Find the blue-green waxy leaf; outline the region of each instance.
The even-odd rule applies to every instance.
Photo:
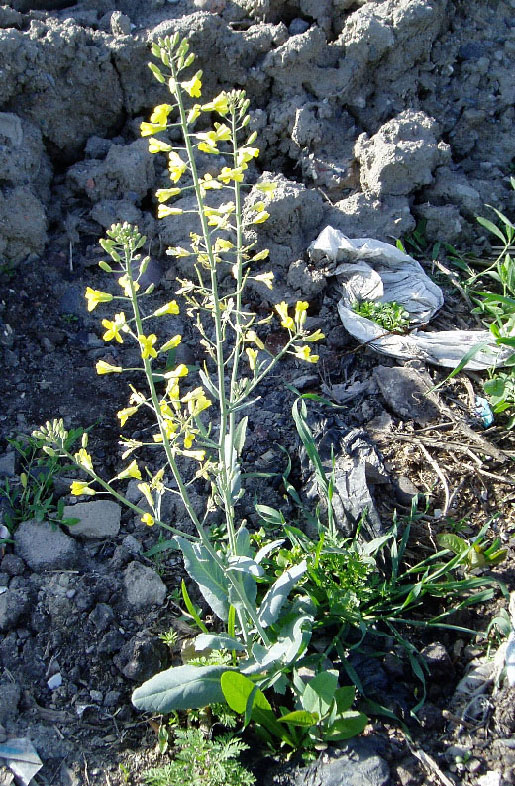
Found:
[[[334,699],[336,691],[338,687],[338,675],[333,671],[327,671],[319,674],[309,681],[304,690],[301,698],[301,702],[304,709],[321,717],[325,716],[329,710]]]
[[[195,639],[195,648],[198,652],[206,649],[219,650],[223,649],[228,650],[244,651],[245,647],[244,644],[235,638],[227,634],[222,633],[222,634],[213,635],[209,634],[200,634]]]
[[[137,709],[164,714],[177,710],[196,709],[204,707],[214,703],[223,702],[224,698],[220,683],[221,675],[228,670],[226,666],[210,666],[200,667],[189,665],[170,668],[157,674],[134,691],[132,697],[132,703]]]
[[[307,570],[307,564],[304,559],[302,562],[285,571],[277,580],[267,592],[261,604],[258,617],[260,624],[264,627],[271,625],[277,620],[282,607],[290,592]]]
[[[227,579],[217,562],[202,544],[192,543],[184,538],[176,536],[176,540],[180,547],[183,554],[185,568],[189,575],[197,584],[203,596],[215,614],[221,619],[226,622],[228,618],[229,607]]]

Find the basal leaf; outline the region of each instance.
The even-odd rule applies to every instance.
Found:
[[[227,671],[227,666],[210,666],[200,667],[189,665],[184,665],[177,667],[173,667],[157,674],[134,691],[132,697],[132,702],[137,709],[164,714],[177,710],[196,709],[224,701],[224,696],[220,683],[221,676]]]
[[[282,607],[290,592],[307,570],[307,564],[304,559],[302,562],[285,571],[277,580],[267,592],[261,604],[258,617],[262,626],[266,627],[272,624],[277,620]]]

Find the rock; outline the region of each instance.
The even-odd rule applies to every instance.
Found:
[[[47,232],[48,224],[44,205],[34,194],[30,186],[21,185],[10,189],[0,190],[0,256],[13,263],[19,263],[32,254],[39,256],[43,253],[47,240]]]
[[[459,209],[453,205],[437,206],[426,203],[414,206],[413,211],[414,215],[425,222],[425,235],[428,241],[433,242],[454,243],[460,236],[462,232],[462,223]]]
[[[109,631],[102,637],[97,646],[98,653],[108,655],[112,655],[112,654],[120,651],[125,642],[123,635],[118,630],[114,629]]]
[[[36,572],[74,567],[80,559],[80,550],[75,541],[63,533],[60,529],[46,521],[40,522],[33,520],[21,522],[14,535],[14,549],[16,554],[21,557],[32,570]]]
[[[49,187],[52,174],[51,166],[45,148],[40,129],[28,121],[21,119],[17,114],[1,112],[0,117],[0,179],[10,186],[34,185],[34,193],[44,202],[48,202],[50,196]]]
[[[397,196],[409,194],[416,188],[431,183],[433,179],[432,173],[436,168],[450,159],[450,146],[438,142],[439,127],[435,120],[420,112],[406,110],[381,127],[372,138],[363,133],[356,142],[355,152],[360,164],[360,179],[363,190],[376,196],[392,195]]]
[[[21,696],[21,690],[18,684],[9,680],[3,680],[0,684],[0,722],[3,726],[7,722],[15,719],[18,713],[18,707]]]
[[[113,610],[108,604],[102,603],[98,603],[88,617],[89,621],[93,623],[98,633],[104,633],[111,624],[115,618]]]
[[[168,648],[160,639],[144,631],[132,638],[113,659],[116,666],[126,678],[136,682],[144,681],[163,669],[167,664]]]
[[[22,559],[14,554],[8,552],[0,562],[0,571],[7,574],[12,577],[15,576],[20,576],[24,573],[25,565]]]
[[[145,566],[140,563],[134,561],[124,570],[124,582],[126,593],[128,603],[137,610],[147,609],[153,606],[158,606],[162,604],[165,598],[167,592],[166,587],[156,572],[149,567]]]
[[[454,676],[454,666],[450,657],[444,645],[439,642],[428,645],[421,650],[421,654],[425,659],[430,671],[432,681],[439,681],[448,682],[453,680]]]
[[[306,768],[300,770],[294,782],[295,786],[343,786],[388,786],[391,782],[388,763],[376,752],[384,747],[379,737],[373,736],[368,736],[341,743],[342,748],[337,750],[332,749],[321,755],[318,761]]]
[[[0,478],[14,478],[16,474],[16,453],[12,450],[0,455]]]
[[[78,522],[70,527],[70,531],[73,536],[89,539],[98,538],[113,538],[118,534],[120,527],[121,507],[118,503],[108,500],[101,500],[88,502],[78,503],[64,507],[63,514],[64,518],[79,518]]]
[[[153,157],[148,150],[148,141],[144,138],[127,145],[112,145],[103,161],[99,161],[94,159],[81,161],[69,168],[66,177],[67,183],[73,193],[84,194],[94,203],[106,200],[123,200],[132,192],[135,201],[140,201],[147,196],[154,185],[155,174]]]
[[[113,36],[121,36],[130,35],[131,31],[131,22],[129,17],[119,11],[114,11],[111,16],[110,21],[110,25]]]
[[[341,231],[350,238],[368,237],[385,242],[391,242],[392,238],[398,238],[415,229],[416,223],[410,211],[408,200],[404,197],[388,197],[388,199],[377,199],[368,194],[358,193],[339,201],[326,211],[325,224]]]
[[[420,492],[420,491],[407,476],[400,476],[393,480],[395,495],[399,503],[405,506],[410,507],[413,500]]]
[[[309,23],[305,20],[298,18],[293,19],[288,28],[288,31],[291,36],[295,36],[301,34],[305,32],[309,29]]]
[[[378,366],[373,370],[373,375],[387,404],[395,415],[404,420],[413,420],[421,426],[431,423],[440,416],[440,410],[438,404],[438,398],[433,394],[427,392],[433,387],[433,383],[427,372],[420,372],[412,368]]]
[[[142,222],[143,216],[142,212],[131,202],[127,200],[122,199],[120,200],[101,200],[94,205],[91,211],[91,217],[105,229],[109,229],[112,224],[126,222],[140,226]]]
[[[327,281],[322,272],[313,267],[310,267],[304,260],[300,259],[292,262],[288,269],[287,280],[288,285],[294,290],[299,293],[299,298],[304,297],[308,300],[310,300],[318,295],[325,289]]]
[[[0,632],[5,633],[11,629],[15,628],[20,618],[30,610],[31,602],[30,597],[28,592],[21,589],[16,590],[8,588],[0,596]]]
[[[266,222],[247,232],[249,242],[258,241],[257,251],[268,247],[275,271],[281,268],[285,268],[305,253],[308,244],[315,237],[324,217],[324,204],[321,196],[318,192],[283,177],[267,177],[265,172],[265,179],[276,183],[277,187],[272,198],[263,198],[263,194],[254,188],[245,201],[244,214],[246,219],[250,219],[252,205],[259,201],[264,201],[270,216]]]
[[[0,28],[6,28],[21,27],[23,22],[23,18],[22,14],[12,8],[10,8],[7,6],[2,6],[0,9]]]

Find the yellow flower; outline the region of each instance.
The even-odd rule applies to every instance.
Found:
[[[248,357],[250,369],[254,371],[256,367],[256,361],[258,353],[256,349],[250,348],[246,348],[246,352]]]
[[[190,110],[187,116],[187,124],[191,124],[192,123],[197,119],[200,114],[201,110],[201,106],[199,104],[195,104]]]
[[[266,273],[260,274],[254,277],[254,281],[255,280],[264,284],[269,290],[273,289],[272,283],[274,279],[274,272],[268,272]]]
[[[75,462],[84,468],[90,471],[93,471],[93,467],[92,460],[90,455],[85,448],[81,448],[74,456]]]
[[[179,246],[175,247],[170,247],[166,250],[166,254],[177,257],[186,257],[192,254],[191,252],[184,248]]]
[[[175,380],[178,378],[186,376],[188,373],[188,368],[183,364],[179,364],[176,368],[164,374],[164,378],[168,380]]]
[[[100,360],[96,364],[96,370],[98,375],[102,375],[112,373],[121,373],[123,370],[123,368],[118,366],[114,366],[104,361]]]
[[[175,315],[179,314],[179,307],[175,300],[172,300],[167,303],[154,311],[152,316],[156,316],[156,317],[170,314]]]
[[[259,149],[254,147],[243,147],[238,151],[237,158],[237,165],[240,166],[247,163],[251,160],[259,155]]]
[[[314,333],[310,334],[311,335],[304,336],[304,340],[310,342],[314,342],[322,340],[325,338],[325,334],[319,329],[317,329]]]
[[[304,324],[306,319],[307,313],[306,313],[309,306],[309,303],[305,301],[297,301],[295,308],[295,323],[298,329],[300,330]]]
[[[176,335],[163,344],[159,350],[159,353],[168,351],[178,346],[182,339],[182,335]]]
[[[142,122],[140,125],[140,133],[142,137],[148,137],[165,130],[166,128],[166,124],[151,123],[147,122]]]
[[[138,411],[138,407],[132,406],[133,407],[128,407],[121,410],[117,412],[117,416],[120,420],[120,426],[123,427],[129,417],[133,415]]]
[[[153,154],[163,152],[169,152],[173,149],[171,145],[160,140],[152,136],[149,140],[149,152]]]
[[[215,123],[215,137],[217,141],[231,141],[231,131],[229,127],[225,124]]]
[[[281,318],[281,326],[290,330],[294,328],[294,322],[292,318],[288,314],[288,304],[284,301],[274,306],[277,312]]]
[[[206,396],[202,387],[197,387],[181,399],[182,402],[187,404],[189,415],[196,416],[213,404]]]
[[[137,487],[144,496],[150,507],[154,507],[153,503],[153,499],[150,488],[149,484],[146,482],[142,482],[144,483],[137,484]]]
[[[173,108],[170,104],[163,104],[155,107],[151,115],[150,120],[151,123],[155,123],[161,125],[166,125],[168,117]]]
[[[157,336],[154,334],[152,334],[147,337],[143,335],[138,335],[138,340],[141,346],[141,355],[142,359],[153,358],[157,357],[157,353],[153,346],[157,340]]]
[[[187,168],[187,163],[183,161],[179,155],[175,151],[169,152],[168,161],[168,167],[170,175],[172,182],[176,183],[180,178]]]
[[[251,341],[260,349],[264,349],[264,345],[263,343],[259,338],[254,330],[251,330],[246,333],[245,338],[246,341]]]
[[[218,190],[223,188],[223,185],[215,179],[207,172],[204,177],[199,180],[202,195],[204,196],[208,190]]]
[[[226,115],[229,110],[227,94],[224,92],[222,92],[211,101],[201,106],[202,111],[215,111],[222,116]]]
[[[252,224],[260,224],[265,222],[270,216],[270,215],[267,211],[263,210],[264,211],[259,212],[254,219],[253,218]]]
[[[131,297],[132,291],[129,277],[125,274],[118,279],[118,283],[123,290],[126,297]],[[132,285],[136,293],[140,288],[140,284],[134,281]]]
[[[142,479],[141,473],[137,464],[136,460],[133,460],[126,469],[121,472],[117,477],[117,479],[134,478],[140,480]]]
[[[312,363],[316,363],[319,359],[319,355],[311,355],[311,348],[307,345],[303,346],[295,346],[295,356],[299,359]]]
[[[218,176],[219,180],[228,185],[231,181],[238,182],[242,182],[244,178],[243,172],[246,165],[244,167],[240,166],[235,168],[224,167]]]
[[[181,83],[181,87],[192,97],[196,98],[201,96],[201,90],[202,84],[201,79],[202,71],[198,71],[193,78],[187,81]]]
[[[192,445],[194,440],[194,434],[188,431],[187,430],[184,434],[184,448],[187,449],[191,448]]]
[[[94,290],[88,286],[85,293],[85,297],[87,301],[87,309],[89,312],[93,311],[96,306],[100,303],[105,302],[109,302],[113,299],[113,295],[105,292]]]
[[[157,214],[158,220],[169,216],[176,215],[183,215],[183,210],[179,208],[174,208],[166,206],[167,205],[159,204]]]
[[[102,325],[107,329],[103,336],[103,341],[109,341],[114,339],[119,343],[124,343],[119,331],[127,332],[128,328],[124,312],[119,312],[121,313],[115,314],[114,321],[110,321],[106,319],[102,320]]]
[[[155,195],[159,203],[165,202],[169,199],[180,194],[182,189],[175,187],[174,188],[164,189],[160,189],[156,190]]]
[[[277,184],[272,182],[263,182],[261,183],[257,183],[255,187],[262,193],[269,195],[273,195],[277,187]]]
[[[153,517],[150,513],[144,513],[142,517],[141,516],[141,521],[148,526],[153,526],[154,522],[154,518]]]
[[[215,242],[214,249],[216,253],[228,251],[234,248],[234,244],[230,241],[221,238],[217,238]]]
[[[205,450],[183,450],[182,452],[184,456],[190,457],[200,462],[204,461],[205,457]]]
[[[70,488],[71,492],[74,496],[87,495],[95,495],[96,492],[90,488],[87,482],[79,481],[72,481]]]

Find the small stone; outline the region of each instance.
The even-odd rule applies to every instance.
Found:
[[[421,654],[425,659],[430,671],[432,680],[438,680],[448,682],[454,678],[454,667],[450,657],[444,645],[439,642],[428,645],[421,650]]]
[[[22,559],[14,554],[10,553],[5,555],[0,564],[0,570],[12,577],[15,576],[20,576],[24,573],[25,565]]]
[[[3,725],[1,723],[0,726],[0,743],[1,743],[5,742],[7,738],[7,734],[5,729]]]
[[[90,614],[89,619],[93,624],[99,633],[104,633],[114,620],[115,616],[110,605],[103,603],[98,603]]]
[[[47,682],[48,687],[51,691],[55,690],[60,687],[61,687],[62,683],[62,676],[60,673],[56,673],[49,678]]]
[[[412,482],[407,476],[400,476],[393,481],[395,495],[399,503],[405,506],[409,507],[414,499],[420,492],[418,488]]]
[[[14,545],[15,553],[24,560],[27,565],[35,572],[73,567],[80,559],[80,549],[75,541],[63,533],[60,529],[46,521],[41,522],[31,520],[20,523],[14,535]]]
[[[136,539],[133,535],[128,535],[122,540],[122,545],[130,554],[135,555],[139,554],[143,551],[143,546],[141,542]]]
[[[138,682],[148,679],[166,666],[168,655],[168,647],[158,638],[147,633],[142,633],[132,638],[113,659],[116,666],[126,678]]]
[[[104,697],[102,692],[97,690],[92,689],[91,691],[90,689],[90,696],[92,700],[96,703],[100,704],[103,703]]]
[[[97,653],[102,654],[111,655],[117,652],[119,652],[125,643],[125,640],[122,634],[118,630],[114,629],[108,631],[101,639],[97,646]]]
[[[119,691],[112,690],[107,692],[104,699],[104,706],[111,708],[116,707],[120,700],[121,694]]]
[[[111,16],[110,21],[110,25],[113,36],[121,36],[130,35],[131,31],[131,22],[129,17],[119,11],[114,11]]]
[[[30,596],[26,591],[7,588],[7,590],[0,595],[0,632],[4,633],[15,628],[20,618],[30,610],[31,605]]]
[[[64,507],[63,516],[71,518],[79,518],[79,522],[70,527],[70,532],[75,536],[88,539],[113,538],[118,534],[120,528],[121,508],[119,504],[109,500],[96,501],[79,503]]]
[[[322,783],[326,786],[345,784],[345,786],[388,786],[391,782],[388,764],[379,754],[381,747],[379,737],[371,735],[365,738],[357,738],[350,741],[341,743],[341,749],[330,750],[322,754],[318,761],[306,768],[300,769],[295,780],[295,786],[318,786]]]
[[[404,420],[413,420],[421,426],[427,425],[438,418],[440,414],[437,397],[433,394],[427,393],[433,386],[432,380],[426,372],[422,373],[412,368],[377,366],[374,370],[373,375],[378,384],[383,397],[393,413]]]
[[[141,610],[156,606],[162,605],[167,592],[166,587],[156,572],[152,569],[137,562],[132,561],[124,571],[124,581],[128,603],[136,609]]]

